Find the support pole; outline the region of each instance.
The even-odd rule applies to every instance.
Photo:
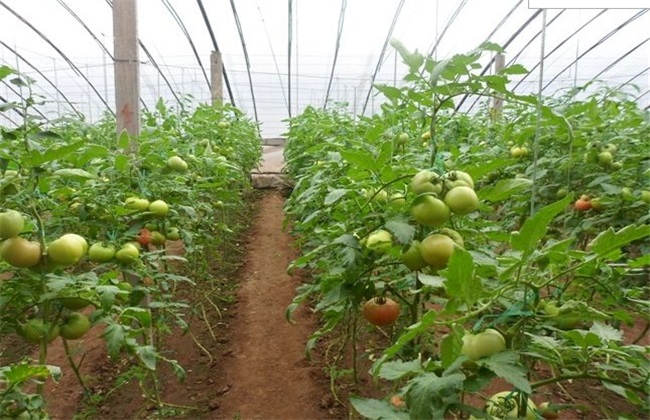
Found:
[[[221,105],[223,102],[223,63],[221,53],[218,51],[213,51],[211,54],[211,97],[213,106]]]
[[[117,126],[118,138],[124,131],[130,136],[129,151],[134,152],[137,147],[137,138],[140,132],[140,119],[139,98],[140,98],[138,45],[137,24],[137,0],[113,0],[114,55]]]

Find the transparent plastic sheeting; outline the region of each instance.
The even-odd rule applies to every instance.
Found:
[[[487,39],[502,45],[508,42],[506,61],[514,60],[532,70],[527,77],[514,80],[518,92],[536,92],[538,88],[542,21],[542,13],[530,20],[539,9],[529,8],[529,0],[404,0],[400,9],[400,0],[346,0],[337,60],[330,86],[329,101],[348,102],[351,113],[361,113],[391,24],[399,11],[392,35],[409,48],[432,54],[438,59],[473,49]],[[221,52],[236,105],[253,117],[253,104],[245,58],[233,11],[235,4],[249,58],[253,93],[264,136],[274,137],[284,133],[289,110],[294,116],[308,105],[323,107],[330,80],[342,6],[340,1],[292,0],[291,70],[288,69],[289,0],[201,1]],[[49,102],[41,108],[48,119],[70,113],[73,107],[92,122],[115,107],[112,54],[113,26],[110,2],[103,0],[0,0],[0,60],[35,80],[34,93],[45,96]],[[547,9],[543,93],[551,95],[559,90],[587,83],[594,78],[633,93],[642,107],[650,105],[650,14],[640,9]],[[178,96],[190,95],[200,102],[210,101],[210,56],[213,44],[197,0],[138,0],[139,38],[158,68],[141,49],[141,99],[151,108],[161,96],[172,105]],[[392,48],[388,47],[375,78],[375,82],[399,85],[406,70]],[[14,101],[21,91],[0,83],[0,96]],[[372,94],[366,108],[366,115],[376,111],[382,99]],[[198,60],[191,48],[190,39],[198,54]],[[291,95],[287,94],[291,75]],[[467,101],[464,106],[469,108],[474,101]]]

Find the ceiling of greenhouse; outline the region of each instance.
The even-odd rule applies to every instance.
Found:
[[[382,99],[370,93],[371,82],[399,85],[407,69],[387,42],[391,37],[400,40],[405,46],[441,59],[476,48],[487,39],[505,47],[507,62],[521,63],[531,72],[514,80],[510,87],[521,93],[537,93],[542,86],[544,94],[551,95],[562,89],[582,85],[594,79],[606,82],[608,86],[625,89],[643,107],[650,105],[650,14],[647,9],[534,9],[524,0],[137,0],[141,98],[150,108],[162,97],[171,105],[187,94],[199,102],[210,102],[210,53],[215,50],[211,30],[221,53],[229,86],[224,86],[224,100],[230,101],[229,89],[236,106],[261,123],[263,136],[274,137],[284,133],[287,117],[298,114],[307,105],[322,107],[328,101],[347,102],[351,113],[371,115]],[[0,0],[0,64],[15,68],[35,81],[32,91],[48,99],[41,109],[48,119],[77,111],[93,122],[115,107],[112,0]],[[5,80],[0,85],[0,100],[11,101],[26,93]]]

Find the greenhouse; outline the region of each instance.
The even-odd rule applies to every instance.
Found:
[[[149,418],[226,419],[638,419],[650,417],[650,0],[573,0],[223,0],[0,0],[0,419],[106,419]]]

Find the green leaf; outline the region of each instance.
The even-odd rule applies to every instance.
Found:
[[[479,365],[483,366],[491,370],[498,376],[504,379],[515,387],[528,394],[533,393],[528,380],[525,369],[519,362],[517,353],[510,350],[506,350],[495,354],[489,357],[480,359],[475,362]]]
[[[118,324],[112,323],[107,326],[104,330],[103,335],[107,345],[108,352],[111,357],[116,357],[124,344],[125,337],[124,326]]]
[[[63,177],[77,178],[90,179],[96,178],[96,176],[82,169],[74,168],[66,168],[57,170],[52,174]]]
[[[445,335],[441,342],[440,348],[441,362],[443,367],[447,368],[453,364],[461,353],[462,343],[462,335],[463,337],[462,327],[456,327],[451,334]]]
[[[374,157],[368,152],[355,151],[349,150],[344,150],[340,152],[342,157],[355,168],[367,169],[373,171],[379,168],[376,166]]]
[[[415,359],[410,361],[396,361],[388,362],[383,365],[382,366],[378,375],[381,378],[388,380],[396,380],[408,375],[419,373],[423,372],[422,364],[419,360]]]
[[[408,343],[422,333],[426,332],[436,319],[438,314],[436,311],[430,310],[420,318],[420,321],[406,328],[406,332],[401,335],[394,344],[385,350],[381,358],[374,363],[371,369],[373,375],[377,375],[382,365],[388,360],[394,356]]]
[[[123,312],[122,317],[128,317],[138,321],[137,322],[143,327],[146,328],[150,328],[152,324],[152,319],[151,314],[149,310],[145,308],[135,307],[129,307]]]
[[[324,200],[324,205],[328,206],[334,203],[344,196],[348,191],[347,189],[336,189],[331,191],[330,191]]]
[[[617,251],[622,247],[633,241],[641,239],[650,236],[650,225],[645,225],[639,226],[633,225],[629,225],[616,232],[611,227],[605,231],[602,232],[591,242],[590,247],[591,251],[599,257],[605,257],[613,251]]]
[[[526,178],[515,178],[513,179],[500,180],[495,186],[488,186],[480,190],[480,198],[492,202],[497,202],[502,201],[529,188],[532,184],[532,181]]]
[[[454,251],[449,261],[448,267],[443,275],[447,278],[446,287],[447,292],[450,297],[456,297],[461,299],[469,306],[475,303],[482,294],[482,284],[479,278],[474,275],[474,262],[471,254],[462,248],[457,247]]]
[[[148,370],[156,371],[157,353],[154,347],[150,345],[145,346],[140,346],[136,348],[136,355]]]
[[[435,288],[440,288],[444,287],[445,277],[439,276],[430,275],[422,273],[418,273],[418,280],[423,284]]]
[[[402,219],[394,219],[385,223],[386,229],[392,233],[395,237],[399,243],[406,244],[410,244],[415,234],[415,228]]]
[[[401,93],[400,89],[390,86],[381,84],[377,84],[373,86],[380,92],[385,95],[388,99],[392,100],[396,100],[400,98],[401,94]]]
[[[408,420],[409,418],[408,414],[397,410],[387,402],[382,400],[361,398],[355,396],[351,396],[350,401],[355,410],[362,416],[368,419],[395,420]]]
[[[497,53],[503,53],[506,51],[501,46],[497,44],[492,42],[487,41],[483,43],[479,46],[479,50],[490,51]]]
[[[499,74],[504,74],[517,75],[528,74],[529,72],[523,65],[519,64],[513,64],[513,65],[506,67],[505,67],[499,71]]]
[[[15,70],[7,66],[3,65],[4,66],[0,66],[0,80],[4,79],[6,77],[11,74],[15,74]]]
[[[559,214],[564,211],[573,198],[571,194],[563,199],[539,209],[536,213],[525,221],[523,226],[518,235],[511,236],[511,244],[513,249],[530,253],[536,248],[539,242],[545,235],[551,221]]]
[[[511,158],[500,158],[485,162],[481,162],[471,166],[467,166],[462,169],[469,174],[474,180],[478,180],[492,172],[508,166],[512,165],[515,160]],[[483,195],[484,188],[481,191],[481,197]]]
[[[622,331],[616,329],[609,325],[598,322],[594,322],[589,331],[590,332],[596,334],[603,342],[610,341],[622,341],[623,335]]]
[[[62,146],[54,147],[47,150],[42,154],[34,154],[30,155],[29,164],[33,166],[38,166],[50,161],[59,160],[63,158],[76,151],[84,145],[85,141],[81,141]],[[36,152],[34,149],[32,152]]]
[[[460,394],[465,376],[463,373],[454,373],[447,376],[440,377],[433,373],[424,373],[410,381],[409,388],[407,393],[410,411],[409,416],[413,419],[440,419],[444,418],[448,407],[459,402]]]

